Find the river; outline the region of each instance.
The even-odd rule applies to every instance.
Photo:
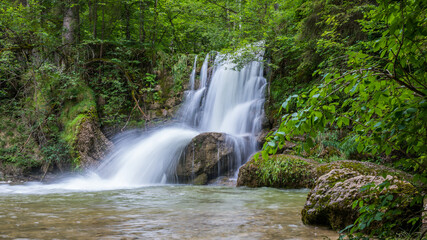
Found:
[[[337,233],[318,227],[302,225],[300,212],[305,202],[308,190],[282,190],[267,188],[254,189],[218,186],[165,185],[149,186],[131,189],[96,191],[79,191],[45,188],[39,184],[27,186],[14,186],[4,185],[0,186],[0,238],[21,239],[323,239],[327,238],[336,239]]]

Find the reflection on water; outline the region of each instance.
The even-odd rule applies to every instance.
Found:
[[[304,190],[281,190],[265,188],[258,189],[236,188],[232,187],[167,185],[146,187],[135,189],[88,192],[71,192],[34,194],[19,194],[0,191],[0,238],[61,239],[223,239],[323,239],[324,237],[337,238],[337,234],[329,230],[303,225],[300,219],[300,212],[304,204],[308,191]]]

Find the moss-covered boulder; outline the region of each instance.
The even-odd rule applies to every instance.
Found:
[[[93,91],[89,88],[85,86],[80,87],[78,96],[72,101],[67,102],[61,115],[61,121],[64,127],[64,131],[62,133],[62,137],[69,145],[74,164],[77,167],[89,168],[97,165],[111,146],[113,145],[104,135],[101,131],[98,125],[98,117],[94,95]]]
[[[261,156],[256,159],[253,157],[239,169],[237,184],[237,186],[260,187],[292,188],[308,188],[312,187],[316,178],[316,167],[318,164],[312,160],[290,155],[279,154],[277,155],[270,156],[268,160],[264,160]]]
[[[390,194],[398,196],[403,199],[411,199],[416,190],[412,184],[402,179],[403,174],[399,176],[399,171],[386,168],[375,164],[350,161],[340,161],[318,167],[318,173],[322,173],[325,169],[330,170],[318,178],[314,186],[307,197],[307,201],[302,211],[302,219],[305,224],[320,225],[328,226],[335,230],[339,230],[353,223],[359,216],[358,208],[352,208],[352,205],[355,200],[363,200],[368,204],[373,203],[378,200],[380,195],[386,194]],[[390,187],[381,191],[360,191],[361,187],[369,183],[377,185],[383,183],[386,179],[391,183]],[[407,217],[411,212],[408,201],[400,203],[399,208],[403,213],[401,217]],[[380,173],[387,177],[382,177]]]
[[[184,150],[177,167],[176,174],[180,182],[188,183],[192,183],[200,185],[207,184],[208,181],[217,177],[221,174],[222,175],[226,174],[234,168],[232,165],[234,162],[233,145],[226,140],[227,136],[223,133],[218,133],[211,132],[207,133],[203,133],[195,137]]]

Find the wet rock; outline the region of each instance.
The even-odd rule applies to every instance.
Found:
[[[353,223],[359,215],[358,208],[353,209],[352,204],[355,200],[362,199],[366,202],[370,199],[378,199],[380,194],[367,191],[361,192],[360,188],[369,183],[373,183],[377,185],[387,180],[391,182],[392,186],[380,193],[385,194],[389,193],[410,199],[416,191],[415,187],[410,183],[400,179],[396,176],[389,175],[385,178],[381,176],[373,175],[365,175],[359,171],[357,167],[339,168],[340,163],[328,164],[333,169],[318,178],[313,189],[310,192],[307,198],[307,201],[302,211],[302,219],[305,224],[322,225],[328,226],[335,230],[339,230]],[[409,208],[409,202],[402,202],[399,208],[407,212]],[[385,169],[371,169],[373,171],[381,172]],[[399,216],[404,219],[407,215]],[[370,165],[371,168],[374,166]]]
[[[162,113],[162,117],[167,117],[168,115],[168,111],[166,109],[162,109],[161,111]]]
[[[260,133],[256,136],[256,139],[258,146],[263,146],[266,141],[265,139],[270,132],[270,131],[266,129],[262,129]]]
[[[240,168],[237,181],[237,186],[258,187],[294,188],[307,188],[312,187],[317,175],[316,169],[317,163],[309,159],[305,159],[300,157],[289,155],[278,154],[278,155],[271,155],[269,160],[267,163],[260,155],[257,161],[254,157]]]
[[[206,173],[203,173],[201,174],[194,179],[192,183],[195,185],[206,185],[208,181],[208,177]]]
[[[224,186],[235,187],[236,185],[236,179],[234,178],[229,177],[225,176],[221,176],[208,182],[208,184],[213,185],[220,186]]]
[[[176,172],[179,181],[186,183],[196,183],[197,178],[204,174],[206,175],[206,181],[202,181],[205,185],[208,181],[217,177],[221,174],[227,174],[230,170],[235,169],[233,165],[234,161],[233,149],[233,145],[227,141],[225,133],[216,133],[212,132],[210,133],[203,133],[195,137],[186,148],[180,159]]]
[[[83,118],[80,123],[76,139],[73,145],[74,155],[75,153],[80,162],[80,166],[84,168],[94,167],[98,165],[100,160],[104,157],[107,151],[112,147],[112,143],[107,139],[96,124],[93,119],[89,118]]]

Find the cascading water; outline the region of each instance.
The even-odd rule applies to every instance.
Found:
[[[166,177],[174,174],[180,156],[185,148],[196,135],[205,132],[220,132],[228,134],[230,143],[234,146],[235,162],[229,165],[238,168],[249,155],[256,151],[256,135],[260,130],[263,111],[264,97],[264,89],[267,83],[263,75],[263,64],[255,60],[248,64],[239,71],[233,70],[234,64],[227,60],[222,60],[224,56],[218,55],[215,61],[215,70],[209,70],[209,55],[207,55],[201,68],[198,88],[196,89],[196,57],[190,80],[190,89],[186,93],[185,101],[179,115],[178,124],[160,129],[144,137],[132,145],[120,148],[105,163],[98,171],[102,177],[120,185],[161,183]]]
[[[232,144],[235,157],[230,170],[235,170],[242,165],[249,155],[256,151],[256,135],[260,130],[263,111],[265,80],[263,76],[263,64],[257,61],[251,62],[239,71],[233,70],[234,64],[226,60],[221,62],[222,56],[216,56],[214,67],[209,69],[209,54],[205,59],[201,70],[198,87],[196,90],[196,57],[190,79],[190,89],[186,93],[185,100],[179,114],[178,123],[171,126],[167,126],[141,134],[137,137],[127,137],[115,143],[115,150],[103,162],[100,167],[88,176],[71,179],[58,184],[45,185],[49,189],[92,190],[126,188],[144,185],[160,184],[172,179],[175,173],[181,154],[194,137],[203,132],[219,132],[226,133],[228,137],[227,141]]]

